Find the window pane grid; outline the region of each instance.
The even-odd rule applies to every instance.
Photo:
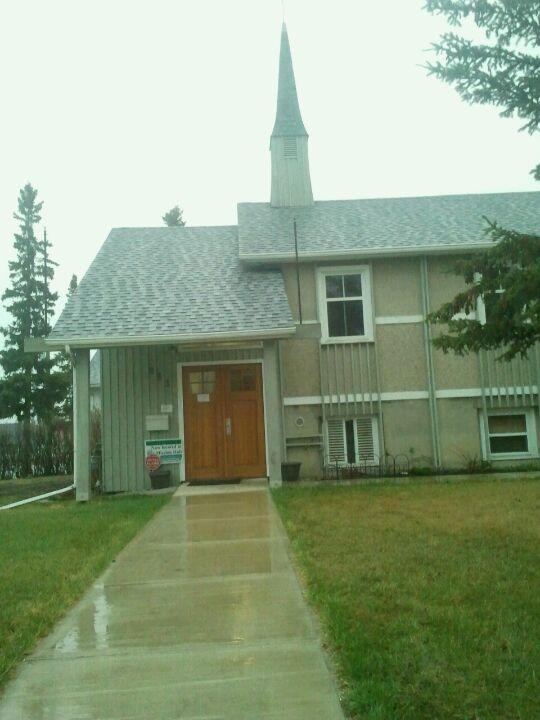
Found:
[[[358,272],[349,274],[329,275],[325,276],[328,330],[329,337],[350,337],[363,336],[365,332],[365,326],[363,312],[362,277]]]
[[[510,414],[492,415],[488,417],[488,429],[490,450],[492,454],[496,455],[511,454],[525,454],[529,453],[529,440],[526,414],[521,413]]]

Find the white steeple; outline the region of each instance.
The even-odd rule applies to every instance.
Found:
[[[270,142],[272,172],[271,185],[271,205],[275,207],[306,206],[314,203],[310,177],[308,153],[308,135],[302,120],[299,106],[289,41],[285,23],[282,24],[277,105],[275,123]]]

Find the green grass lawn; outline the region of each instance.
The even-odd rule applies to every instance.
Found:
[[[137,496],[127,497],[98,498],[87,504],[77,504],[73,501],[58,501],[28,505],[0,512],[0,687],[6,681],[10,671],[19,660],[33,648],[37,639],[47,633],[57,621],[113,559],[123,547],[163,504],[168,501],[169,496]],[[1,498],[1,505],[11,498]]]
[[[540,488],[539,480],[510,479],[428,485],[414,483],[404,486],[285,487],[273,493],[304,574],[312,602],[318,610],[343,683],[346,710],[353,718],[454,720],[523,719],[540,718]]]

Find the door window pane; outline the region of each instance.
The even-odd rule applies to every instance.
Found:
[[[214,370],[210,371],[195,371],[189,373],[189,378],[191,393],[196,395],[203,394],[212,394],[215,388],[215,379],[216,375]]]
[[[230,392],[253,391],[256,389],[256,372],[255,368],[251,367],[249,368],[235,368],[230,370]]]

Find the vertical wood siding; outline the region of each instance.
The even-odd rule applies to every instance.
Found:
[[[178,436],[178,400],[176,370],[177,363],[175,350],[168,347],[150,348],[136,348],[102,349],[102,426],[104,487],[106,491],[138,491],[150,488],[150,481],[144,465],[144,439]],[[174,410],[170,416],[170,426],[168,431],[146,432],[146,416],[160,413],[160,404],[171,404]],[[178,465],[170,465],[174,481],[179,482]]]

